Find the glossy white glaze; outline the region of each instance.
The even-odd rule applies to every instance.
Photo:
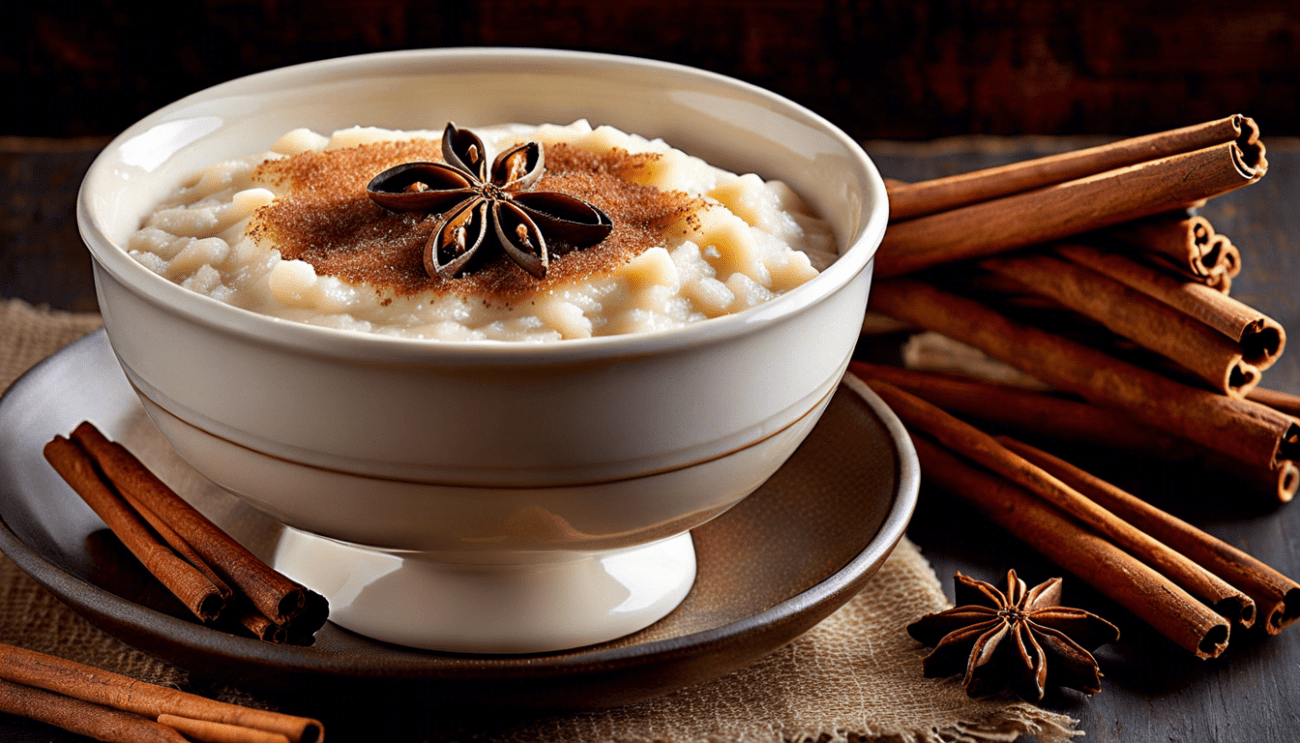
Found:
[[[667,615],[685,598],[695,578],[695,553],[689,533],[639,547],[586,554],[568,552],[565,560],[536,563],[521,555],[518,562],[500,564],[448,563],[417,553],[388,553],[349,545],[287,528],[276,550],[275,567],[296,580],[316,587],[331,599],[331,620],[352,631],[408,646],[465,653],[531,653],[579,647],[608,641],[640,630]]]
[[[717,516],[756,489],[781,466],[807,434],[831,397],[827,393],[793,424],[739,451],[689,466],[626,479],[538,488],[438,484],[359,476],[275,458],[215,437],[186,423],[142,394],[144,408],[178,454],[216,483],[292,527],[355,543],[396,550],[419,550],[452,562],[517,562],[522,552],[535,552],[534,560],[571,559],[563,552],[623,549],[672,536]]]
[[[600,564],[598,550],[631,550],[684,532],[733,505],[774,471],[807,434],[845,368],[863,318],[873,256],[888,218],[883,182],[859,146],[818,116],[759,88],[696,70],[644,60],[550,51],[481,49],[407,52],[325,61],[244,78],[193,95],[144,119],[108,146],[86,176],[79,203],[79,224],[94,258],[100,304],[114,351],[164,434],[197,470],[293,526],[361,545],[438,553],[407,562],[494,563],[505,583],[518,563],[571,563],[577,551]],[[833,225],[843,255],[822,274],[787,294],[745,312],[666,332],[545,344],[418,342],[312,327],[259,316],[191,293],[140,267],[120,247],[148,209],[200,166],[257,149],[298,125],[327,130],[358,124],[404,127],[571,120],[579,117],[659,138],[725,168],[784,180]],[[502,616],[515,618],[494,636],[609,637],[608,601],[565,578],[550,588],[572,598],[573,611],[546,613],[527,597],[548,590],[537,571],[530,591],[495,591],[493,578],[479,580]],[[348,621],[381,639],[449,649],[452,639],[419,640],[419,630],[362,603],[349,603]],[[439,602],[438,580],[423,580],[431,606]]]

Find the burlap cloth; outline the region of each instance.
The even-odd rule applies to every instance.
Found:
[[[920,659],[926,653],[904,633],[905,625],[921,615],[948,605],[932,569],[906,538],[859,596],[803,637],[756,664],[717,681],[614,710],[524,721],[486,734],[486,739],[508,741],[633,742],[655,743],[891,740],[914,742],[951,741],[1011,741],[1025,733],[1046,741],[1063,741],[1073,735],[1075,720],[1006,698],[969,700],[956,678],[933,680],[922,677]],[[235,688],[202,686],[182,671],[133,649],[100,632],[52,597],[7,559],[0,557],[0,640],[73,659],[143,679],[229,699],[241,696]],[[24,371],[44,357],[100,325],[99,316],[40,310],[18,300],[0,300],[0,389],[6,388]],[[426,731],[421,737],[483,739],[483,730]]]

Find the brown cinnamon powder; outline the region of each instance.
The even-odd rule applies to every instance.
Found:
[[[660,229],[703,206],[702,201],[682,193],[633,183],[625,177],[659,158],[656,154],[630,154],[620,149],[597,155],[562,143],[545,145],[546,172],[532,190],[564,192],[586,200],[606,211],[615,225],[610,235],[598,245],[583,249],[548,240],[550,259],[546,277],[538,280],[501,255],[495,255],[476,272],[458,278],[430,277],[423,266],[423,250],[435,221],[435,216],[391,212],[370,201],[365,186],[376,174],[401,163],[417,161],[442,162],[439,140],[415,140],[407,142],[386,142],[318,153],[312,151],[262,164],[254,178],[283,188],[286,193],[258,211],[249,227],[252,238],[279,249],[284,260],[302,260],[312,265],[316,273],[371,287],[384,297],[407,296],[426,291],[510,302],[530,296],[540,290],[611,271],[647,249],[663,244]]]

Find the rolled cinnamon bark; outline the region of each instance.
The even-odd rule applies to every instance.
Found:
[[[853,361],[849,370],[861,378],[880,379],[957,415],[1012,428],[1018,431],[1063,442],[1122,449],[1207,470],[1229,474],[1250,487],[1281,502],[1289,502],[1300,487],[1300,471],[1293,462],[1283,461],[1272,467],[1253,466],[1154,428],[1135,422],[1122,412],[1021,388],[948,373],[925,372]]]
[[[1022,431],[1059,440],[1135,450],[1169,459],[1176,459],[1200,455],[1205,450],[1166,432],[1136,423],[1118,411],[1025,389],[947,373],[925,372],[853,361],[849,371],[864,379],[877,379],[891,384],[952,413],[1006,426]]]
[[[166,523],[130,492],[117,491],[118,493],[136,513],[142,519],[183,559],[196,569],[215,586],[224,601],[229,601],[234,591],[209,567],[187,542]]]
[[[1225,295],[1231,294],[1232,279],[1241,272],[1241,258],[1239,249],[1224,235],[1216,234],[1212,240],[1212,247],[1203,260],[1205,264],[1210,270],[1207,275],[1197,275],[1162,254],[1143,251],[1134,252],[1131,257],[1141,263],[1155,268],[1185,282],[1202,284]]]
[[[289,739],[281,734],[237,726],[203,720],[197,720],[173,715],[163,714],[158,717],[158,723],[174,729],[185,735],[189,739],[203,743],[290,743]]]
[[[0,680],[0,712],[16,715],[48,724],[81,735],[108,743],[188,743],[187,739],[176,730],[140,716],[39,689]]]
[[[1241,273],[1241,258],[1240,251],[1225,234],[1216,234],[1212,240],[1211,244],[1204,257],[1203,262],[1209,270],[1211,276],[1220,273],[1224,274],[1229,278],[1235,277]]]
[[[241,726],[282,734],[293,743],[316,743],[324,738],[323,726],[316,720],[230,704],[148,683],[58,657],[0,643],[0,679],[43,689],[74,698],[153,719],[164,714]]]
[[[961,283],[965,290],[994,301],[999,304],[1028,309],[1051,310],[1064,310],[1063,305],[1035,291],[1022,283],[1002,274],[979,272],[963,279]]]
[[[871,304],[874,309],[937,332],[977,348],[1016,367],[1058,389],[1075,393],[1095,404],[1123,411],[1133,419],[1258,467],[1271,468],[1278,460],[1300,458],[1300,423],[1263,405],[1187,386],[1044,331],[1010,320],[978,303],[913,280],[901,279],[881,282],[872,288]]]
[[[868,380],[870,387],[884,399],[910,429],[924,431],[950,450],[985,467],[1040,497],[1100,535],[1109,539],[1212,607],[1218,613],[1231,621],[1250,627],[1255,618],[1255,603],[1244,593],[1188,558],[1090,500],[1041,468],[1003,446],[992,437],[932,405],[889,384],[876,380]]]
[[[1300,617],[1300,584],[1259,560],[1174,516],[1075,466],[1041,450],[1007,437],[997,437],[1000,443],[1050,473],[1129,523],[1173,548],[1243,591],[1254,599],[1267,632],[1274,635]]]
[[[204,621],[210,621],[219,616],[226,602],[219,590],[194,567],[174,554],[169,547],[160,542],[123,499],[101,479],[89,455],[73,441],[58,436],[44,447],[44,457],[59,474],[81,497],[144,566],[152,574],[196,616]]]
[[[232,617],[231,621],[260,640],[281,644],[310,645],[314,643],[315,633],[321,629],[328,617],[329,609],[328,601],[319,594],[307,588],[304,609],[285,624],[272,623],[240,596],[227,611]]]
[[[1217,657],[1226,648],[1230,634],[1230,624],[1156,571],[1019,486],[963,462],[939,446],[913,433],[912,437],[926,481],[973,503],[1002,528],[1130,611],[1172,642],[1201,658]]]
[[[106,439],[91,423],[83,422],[73,431],[73,438],[94,458],[96,463],[121,490],[129,492],[175,530],[222,578],[240,589],[260,612],[277,624],[283,624],[302,610],[306,598],[303,587],[275,571],[241,545],[177,495],[123,447]]]
[[[1119,224],[1102,232],[1102,236],[1130,247],[1160,254],[1196,276],[1207,277],[1211,275],[1213,262],[1207,265],[1206,258],[1213,248],[1215,232],[1210,222],[1202,216],[1189,216],[1184,213],[1167,213],[1140,220]]]
[[[1300,418],[1300,396],[1270,389],[1256,387],[1247,395],[1248,399],[1261,403],[1290,416]]]
[[[263,641],[281,644],[287,642],[288,634],[285,626],[276,624],[255,610],[251,606],[243,605],[235,608],[234,622],[256,638]]]
[[[1284,503],[1292,500],[1300,487],[1300,468],[1292,461],[1281,461],[1275,466],[1272,472],[1276,495],[1279,501]]]
[[[1172,264],[1163,261],[1163,256],[1142,256],[1147,259],[1145,262],[1161,270],[1184,282],[1199,283],[1226,296],[1231,294],[1232,284],[1232,276],[1225,272],[1217,273],[1207,277],[1197,277],[1186,271],[1180,269]],[[1235,245],[1232,250],[1236,250]]]
[[[323,595],[306,588],[304,606],[303,610],[286,625],[286,642],[301,645],[312,645],[315,633],[321,629],[327,620],[329,613],[329,602]]]
[[[1240,397],[1257,385],[1261,377],[1259,369],[1244,361],[1240,345],[1204,323],[1146,294],[1080,265],[1047,255],[1026,255],[988,259],[979,264],[985,269],[1007,277],[1072,310],[1105,325],[1110,330],[1174,361],[1225,394]]]
[[[1242,151],[1258,149],[1262,158],[1264,148],[1258,144],[1259,130],[1253,120],[1240,115],[1234,115],[1223,119],[1125,140],[1091,148],[1039,158],[984,170],[916,183],[887,182],[891,221],[900,221],[1064,182],[1119,168],[1234,141]]]
[[[983,256],[1059,239],[1184,206],[1193,201],[1224,193],[1257,181],[1267,168],[1261,147],[1244,151],[1234,142],[1105,172],[1035,190],[892,224],[885,235],[876,258],[876,277],[890,277],[953,261]]]
[[[1286,333],[1278,322],[1245,304],[1211,288],[1195,282],[1181,282],[1158,271],[1115,254],[1084,245],[1069,244],[1056,246],[1056,252],[1068,260],[1105,275],[1195,318],[1240,344],[1244,360],[1263,370],[1272,366],[1285,348]]]

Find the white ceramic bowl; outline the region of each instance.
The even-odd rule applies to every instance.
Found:
[[[672,610],[690,588],[695,565],[687,531],[726,510],[770,477],[811,429],[847,366],[867,302],[871,261],[888,219],[884,184],[864,152],[835,126],[788,100],[739,81],[684,67],[639,59],[543,50],[466,49],[390,53],[316,62],[234,80],[180,100],[132,126],[105,149],[84,179],[77,215],[92,255],[101,309],[114,351],[154,421],[180,455],[206,476],[289,525],[277,565],[330,597],[335,622],[381,639],[435,649],[487,652],[534,652],[597,642],[640,629]],[[750,310],[672,331],[541,344],[421,342],[314,327],[250,313],[183,289],[136,264],[122,247],[153,206],[204,165],[264,150],[284,132],[303,126],[326,132],[358,124],[395,128],[437,128],[450,119],[468,128],[506,122],[567,123],[580,117],[665,141],[722,168],[784,180],[832,225],[843,255],[806,285]]]

